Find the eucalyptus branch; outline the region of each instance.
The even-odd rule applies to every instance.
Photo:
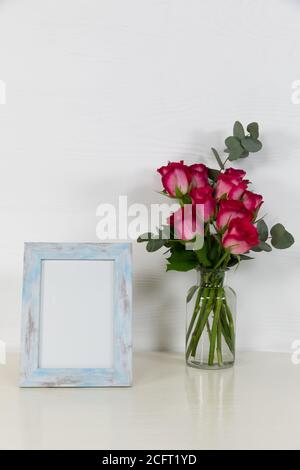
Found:
[[[221,170],[224,170],[224,165],[216,149],[215,148],[211,148],[212,151]]]

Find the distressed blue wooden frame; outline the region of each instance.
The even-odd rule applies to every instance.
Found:
[[[23,292],[22,307],[21,364],[21,387],[95,387],[130,386],[132,382],[132,264],[131,243],[25,243]],[[110,369],[100,368],[72,368],[68,369],[44,368],[39,368],[39,330],[42,264],[43,260],[111,260],[115,261],[114,278],[114,367]]]

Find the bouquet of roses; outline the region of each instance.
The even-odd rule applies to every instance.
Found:
[[[169,218],[167,224],[161,227],[156,235],[149,233],[140,236],[137,242],[147,242],[147,250],[153,252],[163,247],[167,248],[167,270],[186,271],[196,269],[200,275],[198,281],[189,291],[187,297],[188,305],[195,298],[194,306],[188,313],[186,339],[186,359],[188,364],[198,367],[212,367],[217,368],[229,366],[234,363],[235,337],[235,293],[225,285],[225,273],[233,266],[252,259],[251,252],[272,251],[272,247],[282,249],[290,247],[294,241],[292,235],[279,223],[273,226],[270,231],[263,217],[258,216],[264,198],[249,189],[250,183],[244,170],[226,166],[229,161],[235,161],[261,149],[262,145],[259,139],[259,131],[257,123],[252,123],[247,126],[247,134],[240,122],[235,122],[232,135],[225,140],[227,158],[223,161],[218,152],[213,147],[212,152],[218,163],[220,169],[212,169],[199,162],[188,166],[183,161],[171,162],[157,170],[161,177],[163,188],[162,194],[178,201],[178,208]]]

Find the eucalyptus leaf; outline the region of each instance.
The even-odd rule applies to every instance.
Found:
[[[243,154],[244,150],[244,149],[241,145],[239,139],[233,136],[229,136],[231,137],[226,138],[225,143],[229,151],[229,160],[232,161],[238,159]]]
[[[251,251],[257,252],[261,252],[263,251],[261,247],[259,246],[261,245],[258,245],[253,247],[252,246]]]
[[[248,123],[247,130],[252,138],[255,140],[257,140],[259,136],[259,130],[258,123],[254,122],[253,122],[249,124]]]
[[[268,236],[268,227],[264,220],[262,219],[260,220],[259,220],[257,224],[257,228],[259,236],[259,240],[264,242],[267,240]]]
[[[271,234],[271,242],[274,248],[279,249],[285,249],[290,247],[294,243],[294,239],[292,235],[288,232],[282,224],[278,223],[272,227],[270,232]]]
[[[242,153],[243,151],[243,149],[240,143],[239,139],[233,136],[230,136],[225,139],[225,143],[231,154],[232,152],[236,153],[238,152]]]
[[[234,161],[240,158],[241,158],[241,154],[237,153],[234,153],[230,152],[229,155],[228,159],[231,161]]]
[[[244,151],[240,156],[239,158],[245,158],[249,156],[249,152],[245,150]]]
[[[254,258],[244,254],[240,254],[242,255],[239,255],[241,261],[244,260],[251,260],[256,258]]]
[[[263,251],[268,252],[272,251],[272,247],[267,243],[265,241],[261,241],[259,245],[262,249]]]
[[[260,241],[260,243],[256,246],[251,248],[251,251],[258,252],[259,252],[263,251],[268,252],[272,251],[272,247],[267,243],[264,241]]]
[[[224,169],[224,165],[216,149],[215,148],[211,148],[212,151],[215,157],[217,162],[222,170]]]
[[[232,255],[227,265],[228,267],[232,267],[236,265],[241,261],[245,260],[251,260],[256,258],[254,258],[244,254],[240,254],[242,255]]]
[[[146,232],[148,233],[145,233],[141,235],[137,238],[137,243],[140,243],[147,242],[152,238],[154,238],[154,235],[150,232]]]
[[[259,152],[257,151],[261,150],[262,146],[261,142],[258,140],[253,139],[251,136],[246,136],[245,138],[241,140],[241,143],[245,150],[252,153]]]
[[[173,227],[169,225],[162,225],[162,226],[159,230],[159,238],[165,239],[166,242],[174,238],[173,229]],[[155,238],[154,236],[153,238]]]
[[[245,134],[243,126],[239,121],[236,121],[233,128],[233,133],[234,137],[235,137],[241,140],[242,139],[245,137]]]
[[[230,268],[238,264],[239,262],[238,258],[235,256],[231,256],[231,257],[227,264],[227,267]]]
[[[149,240],[146,246],[147,251],[150,252],[154,252],[158,250],[164,246],[166,241],[165,239],[158,238],[154,238],[150,240]]]

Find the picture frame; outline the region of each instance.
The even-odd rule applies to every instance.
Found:
[[[132,252],[130,243],[25,243],[22,308],[21,355],[21,372],[20,387],[97,387],[130,386],[132,382]]]

